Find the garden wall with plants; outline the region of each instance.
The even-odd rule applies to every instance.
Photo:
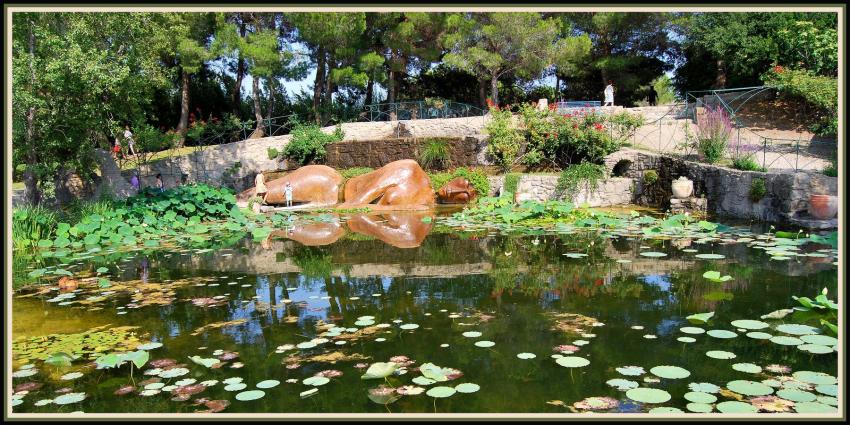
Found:
[[[469,136],[464,137],[414,138],[410,137],[373,140],[366,140],[346,141],[329,144],[326,148],[327,154],[325,164],[334,168],[341,169],[359,167],[378,168],[396,160],[415,158],[425,168],[443,169],[451,167],[487,165],[482,161],[482,154],[486,147],[486,143],[480,138]]]

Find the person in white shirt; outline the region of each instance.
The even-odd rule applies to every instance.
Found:
[[[604,102],[603,106],[614,106],[614,88],[613,81],[609,79],[608,84],[604,90]]]
[[[285,186],[284,191],[286,205],[287,207],[291,207],[292,206],[293,198],[293,190],[292,185],[288,181]]]
[[[125,126],[124,137],[127,141],[128,145],[128,150],[131,154],[131,156],[136,156],[136,154],[134,148],[134,141],[132,137],[133,135],[129,129],[129,126]]]

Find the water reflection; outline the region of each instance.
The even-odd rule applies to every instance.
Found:
[[[420,246],[425,238],[431,232],[432,224],[423,222],[423,218],[432,216],[427,213],[389,213],[377,215],[367,215],[363,214],[350,217],[346,224],[351,231],[364,235],[374,237],[388,244],[398,248],[415,248]]]

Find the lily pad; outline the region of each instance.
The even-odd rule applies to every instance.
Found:
[[[454,395],[457,391],[454,387],[441,386],[437,386],[439,387],[434,387],[430,389],[426,393],[426,395],[436,398],[445,398]]]
[[[236,400],[242,401],[246,401],[255,400],[261,398],[265,396],[265,392],[260,390],[248,390],[250,391],[239,392],[235,397]]]
[[[683,368],[675,366],[668,366],[657,366],[650,369],[651,373],[659,377],[669,379],[681,379],[690,376],[690,372]]]
[[[563,367],[573,368],[589,366],[590,361],[586,359],[581,357],[571,356],[567,356],[556,359],[556,363]]]
[[[687,316],[686,319],[693,322],[703,323],[707,323],[715,314],[715,312],[707,312],[709,313],[704,313],[694,314]]]
[[[362,380],[375,379],[379,379],[384,378],[394,373],[399,367],[399,365],[393,362],[377,362],[370,365],[366,372],[361,378]]]
[[[750,332],[745,335],[748,337],[754,339],[758,339],[763,340],[772,338],[773,336],[770,334],[762,332]]]
[[[732,276],[727,275],[721,276],[720,272],[714,271],[708,271],[703,274],[703,277],[713,282],[722,283],[733,279]]]
[[[734,353],[726,351],[718,350],[714,350],[706,352],[706,356],[717,359],[725,360],[730,359],[737,357]]]
[[[716,393],[718,393],[722,388],[714,384],[708,383],[689,383],[688,388],[693,392]]]
[[[638,376],[646,373],[643,367],[636,366],[625,366],[616,368],[616,371],[621,374],[627,376]]]
[[[824,354],[833,353],[834,350],[832,346],[819,345],[813,344],[803,344],[801,345],[797,345],[797,349],[804,351],[814,354]]]
[[[303,380],[302,383],[306,385],[317,386],[321,386],[326,384],[331,381],[330,380],[329,378],[322,376],[314,376]]]
[[[149,343],[143,344],[138,346],[136,350],[143,350],[147,351],[148,350],[152,350],[163,346],[163,344],[158,342],[151,342]]]
[[[798,324],[784,324],[776,326],[776,330],[787,334],[796,335],[811,335],[820,333],[819,329],[811,326]]]
[[[727,401],[716,404],[716,407],[719,412],[724,413],[757,413],[759,409],[757,409],[749,403],[742,402],[738,401]]]
[[[799,339],[794,337],[782,336],[775,336],[771,338],[770,337],[770,341],[776,344],[783,345],[799,345],[803,344],[803,341]]]
[[[639,387],[639,383],[635,381],[626,380],[626,379],[617,378],[606,381],[606,384],[619,390],[627,390],[637,388]]]
[[[430,379],[423,376],[418,376],[414,378],[413,377],[412,382],[418,385],[419,385],[427,386],[435,383],[438,381]]]
[[[86,397],[86,394],[82,392],[78,392],[76,393],[69,393],[61,395],[52,400],[54,404],[62,405],[76,403],[83,401]]]
[[[686,404],[686,409],[691,412],[698,413],[709,413],[713,411],[713,406],[710,404],[695,402]]]
[[[798,413],[831,413],[837,411],[837,407],[827,405],[822,403],[816,402],[804,402],[800,403],[795,403],[794,410]]]
[[[642,256],[654,258],[662,257],[666,257],[667,255],[666,253],[658,252],[641,252],[640,255]]]
[[[814,389],[819,393],[835,397],[837,397],[838,390],[838,386],[836,385],[819,385]]]
[[[532,359],[536,357],[536,355],[532,353],[531,353],[523,352],[525,353],[521,353],[517,354],[517,358],[525,360]]]
[[[816,385],[830,385],[837,384],[837,379],[833,376],[821,372],[803,371],[793,372],[792,376],[797,380],[806,383]]]
[[[248,387],[247,386],[246,384],[239,382],[241,383],[238,383],[230,384],[224,387],[224,390],[232,392],[236,391],[240,391]]]
[[[737,337],[736,333],[731,331],[718,329],[716,329],[707,331],[707,335],[711,336],[715,338],[724,339],[729,339]]]
[[[811,402],[816,400],[817,396],[811,392],[803,391],[795,389],[783,389],[776,391],[776,396],[795,402]]]
[[[696,254],[695,257],[701,259],[711,260],[715,260],[724,259],[725,257],[724,255],[718,254],[714,254],[708,253],[710,254]]]
[[[256,387],[262,389],[266,389],[275,387],[279,385],[281,381],[275,380],[265,380],[256,384]]]
[[[696,342],[696,339],[691,337],[681,337],[677,338],[677,341],[685,343],[691,343]]]
[[[79,378],[83,376],[83,373],[77,372],[71,372],[60,377],[61,380],[74,380]]]
[[[482,334],[481,332],[473,331],[467,331],[469,332],[464,332],[462,335],[465,337],[472,338],[476,338],[482,336]]]
[[[169,369],[164,371],[159,374],[159,376],[166,379],[173,378],[185,375],[189,373],[189,370],[185,368],[175,368]]]
[[[635,388],[626,392],[626,396],[630,399],[638,402],[650,404],[657,404],[669,401],[672,397],[668,392],[660,389],[648,388]]]
[[[699,392],[693,391],[685,394],[684,397],[685,399],[694,403],[703,403],[710,404],[716,402],[717,397],[712,394],[704,392]]]
[[[829,346],[835,346],[838,344],[838,340],[834,337],[823,335],[804,335],[799,338],[803,341],[808,344],[822,345]]]
[[[706,332],[703,328],[695,327],[683,327],[679,329],[679,330],[684,333],[691,334],[701,334]]]
[[[741,394],[752,396],[770,395],[775,391],[771,387],[759,382],[744,380],[735,380],[727,383],[727,388],[732,391]]]
[[[318,388],[314,388],[304,391],[299,394],[301,398],[305,398],[311,396],[315,394],[319,391]]]
[[[760,373],[763,369],[759,366],[751,363],[737,363],[732,365],[732,368],[737,371],[748,373]]]
[[[472,383],[465,383],[455,386],[455,390],[460,393],[472,393],[476,392],[480,390],[480,386],[476,384]]]
[[[491,341],[478,341],[474,343],[475,346],[483,348],[487,348],[491,347],[495,345],[495,343]]]
[[[419,325],[417,324],[404,324],[400,326],[400,329],[407,330],[411,330],[419,328]]]
[[[732,326],[737,328],[741,328],[751,330],[757,330],[766,328],[770,326],[769,324],[761,321],[753,320],[736,320],[731,322]]]

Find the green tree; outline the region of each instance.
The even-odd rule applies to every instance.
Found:
[[[159,58],[163,47],[157,35],[166,31],[152,13],[14,13],[12,17],[13,47],[13,163],[25,165],[24,178],[29,203],[41,203],[44,184],[72,169],[84,178],[91,178],[97,164],[93,150],[98,147],[106,148],[117,135],[121,123],[145,122],[144,108],[151,102],[154,89],[170,84]]]
[[[544,19],[537,13],[466,13],[450,15],[448,19],[448,26],[453,30],[446,33],[443,44],[451,51],[442,58],[446,64],[452,67],[466,71],[490,82],[490,96],[493,102],[498,103],[498,82],[500,77],[510,74],[514,74],[522,78],[532,79],[538,77],[552,62],[553,50],[558,34],[557,24],[549,19]]]

